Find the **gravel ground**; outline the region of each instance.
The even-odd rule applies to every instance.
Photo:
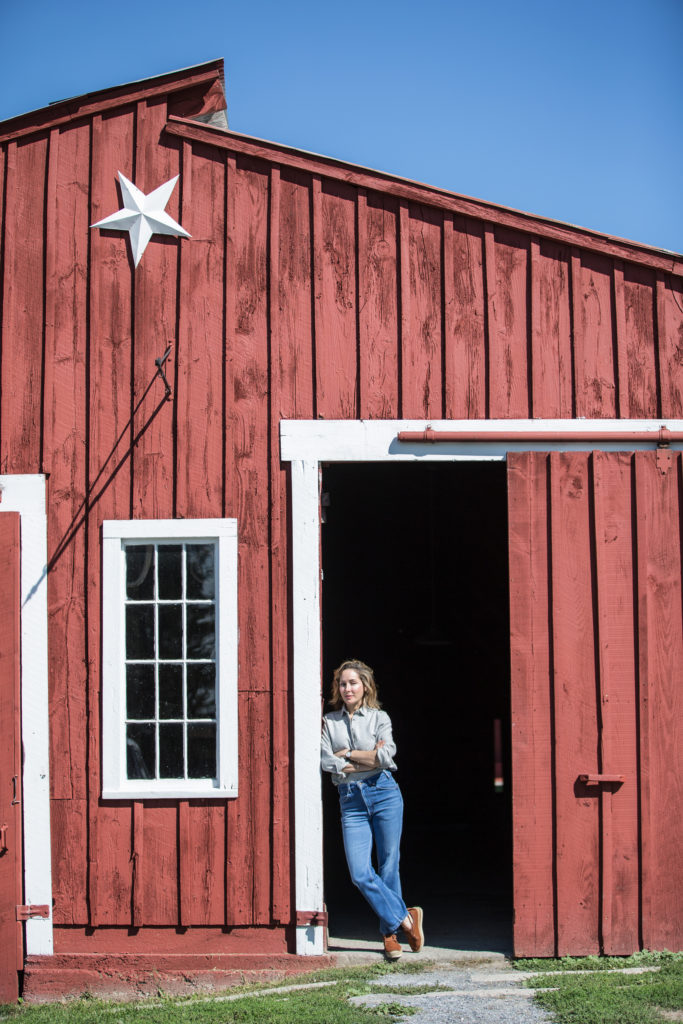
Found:
[[[550,1024],[552,1017],[533,1003],[531,990],[522,987],[522,981],[514,970],[501,971],[499,965],[495,965],[495,974],[491,967],[469,968],[465,966],[440,964],[437,968],[414,975],[397,975],[389,980],[391,984],[405,988],[406,994],[375,994],[353,997],[351,1002],[371,1006],[383,1003],[400,1003],[418,1010],[416,1014],[405,1018],[407,1024],[478,1024]],[[409,995],[410,987],[426,985],[444,985],[449,991]],[[372,982],[377,985],[386,985],[389,978]]]

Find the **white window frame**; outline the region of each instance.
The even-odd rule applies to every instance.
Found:
[[[104,521],[102,526],[102,799],[156,799],[233,798],[238,796],[238,716],[237,519],[183,519],[179,520],[148,520]],[[216,593],[216,663],[217,777],[213,779],[127,779],[125,693],[125,543],[131,539],[153,543],[213,542],[217,550]]]

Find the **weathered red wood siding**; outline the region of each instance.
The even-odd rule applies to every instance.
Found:
[[[625,954],[639,948],[680,949],[683,944],[683,899],[680,876],[681,757],[683,641],[681,598],[683,505],[681,499],[682,455],[656,452],[511,454],[508,461],[510,539],[513,768],[515,888],[515,951],[518,955]],[[585,785],[578,780],[583,773],[623,776],[623,784]]]
[[[680,262],[663,254],[235,135],[172,115],[216,109],[218,69],[147,83],[9,123],[0,138],[1,228],[0,472],[49,472],[50,674],[55,922],[82,930],[87,926],[263,926],[291,922],[290,668],[287,474],[279,460],[278,427],[281,418],[683,416],[683,282]],[[235,801],[100,801],[100,526],[103,518],[237,516],[240,542],[240,797]],[[193,235],[190,241],[154,238],[134,271],[124,235],[87,227],[120,207],[115,175],[120,170],[146,192],[180,173],[168,210]],[[668,741],[655,721],[641,732],[644,812],[655,815],[673,784],[659,766]],[[552,478],[551,523],[585,547],[589,533],[585,503],[571,506],[575,520],[561,518],[571,474]],[[558,877],[585,890],[586,914],[597,914],[596,884],[567,853],[558,863]],[[549,583],[571,609],[589,599],[567,566],[554,566]],[[534,716],[572,715],[582,696],[556,693],[553,708],[539,690]],[[172,401],[167,403],[153,363],[171,341]],[[558,735],[558,743],[595,745],[595,723],[576,721],[577,736]],[[659,854],[643,824],[644,875]],[[546,843],[546,792],[538,794],[539,844]],[[569,674],[574,653],[558,636],[556,656]],[[580,827],[592,835],[598,805],[592,798]],[[611,647],[604,650],[605,678],[621,673]],[[552,920],[537,924],[540,945],[553,945]],[[663,891],[645,909],[654,923],[667,896]],[[582,685],[595,691],[594,663],[588,657]],[[615,947],[634,944],[612,924]],[[573,828],[557,805],[559,835]],[[534,610],[534,630],[542,630],[544,612]],[[544,534],[534,555],[544,566]],[[653,645],[641,648],[641,660],[655,657]],[[549,736],[539,731],[532,742],[549,745]],[[626,630],[630,612],[620,608],[619,621]],[[625,826],[614,812],[614,838]],[[606,523],[615,510],[599,508]]]

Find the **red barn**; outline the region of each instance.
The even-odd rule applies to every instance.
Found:
[[[326,903],[334,926],[348,897],[335,822],[318,766],[322,684],[342,657],[359,655],[374,666],[399,739],[399,764],[408,813],[404,855],[406,887],[425,903],[446,945],[483,948],[466,915],[486,911],[513,928],[516,954],[630,953],[641,948],[682,948],[681,821],[683,274],[682,257],[234,133],[226,127],[222,63],[213,63],[59,103],[0,125],[0,515],[2,574],[0,629],[0,948],[3,999],[13,999],[22,970],[27,996],[178,979],[226,983],[245,970],[288,971],[325,954]],[[433,729],[442,718],[450,723],[447,739]]]

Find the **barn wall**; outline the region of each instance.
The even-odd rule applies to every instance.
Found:
[[[361,185],[336,165],[279,153],[197,126],[198,138],[177,124],[167,132],[167,99],[151,94],[4,141],[0,149],[1,231],[0,472],[49,473],[49,625],[55,923],[66,926],[270,925],[291,920],[289,753],[288,476],[279,459],[278,426],[280,418],[683,417],[683,283],[658,259],[615,257],[612,246],[582,247],[560,239],[541,223],[528,231],[470,202],[464,214],[426,190],[423,198],[378,176]],[[233,801],[100,801],[101,523],[103,519],[236,516],[240,542],[240,797]],[[120,170],[146,192],[181,174],[167,209],[192,235],[192,241],[154,238],[134,271],[126,235],[87,227],[120,207],[115,175]],[[172,399],[167,402],[153,362],[171,342]]]

